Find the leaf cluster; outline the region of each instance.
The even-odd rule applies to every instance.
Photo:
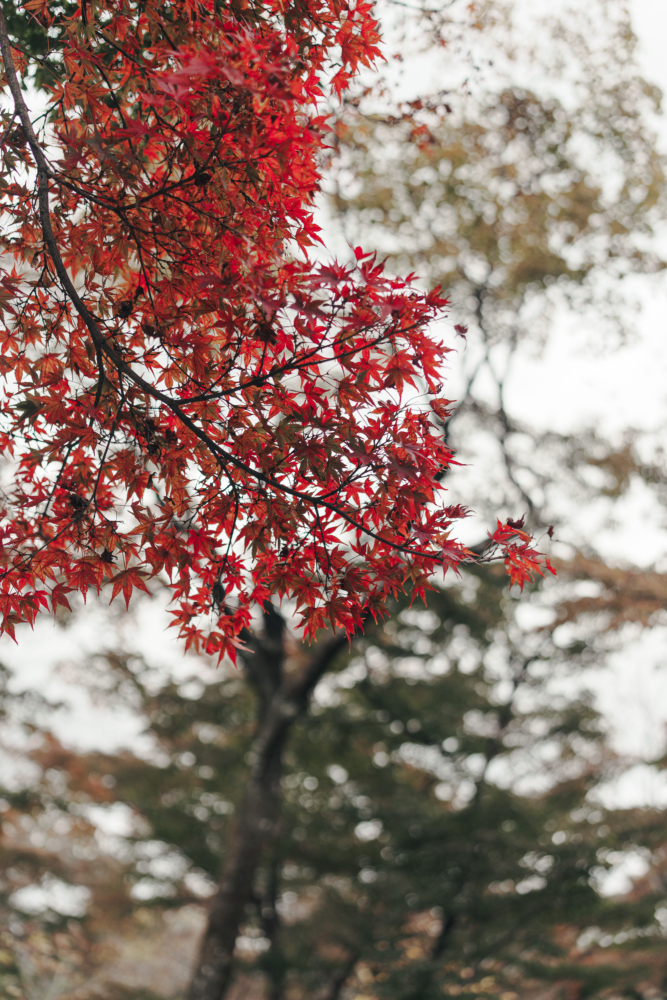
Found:
[[[472,557],[450,534],[464,507],[447,505],[437,476],[452,460],[437,423],[448,413],[441,395],[447,347],[429,325],[447,303],[437,290],[424,295],[412,281],[389,276],[373,255],[356,249],[354,265],[318,264],[307,256],[320,239],[313,215],[326,125],[316,106],[325,88],[339,96],[357,69],[376,58],[378,35],[369,5],[302,5],[299,17],[277,5],[222,9],[186,2],[168,6],[114,0],[53,15],[48,4],[31,0],[24,9],[41,24],[59,23],[53,40],[63,72],[49,84],[49,112],[35,133],[18,77],[30,73],[29,57],[13,48],[3,27],[4,85],[15,105],[4,117],[0,188],[4,225],[2,239],[2,448],[16,472],[3,506],[0,602],[5,631],[68,603],[68,593],[110,586],[112,599],[145,589],[152,576],[170,582],[176,604],[174,623],[188,646],[233,658],[252,606],[275,594],[297,602],[308,635],[334,622],[353,634],[366,608],[378,614],[386,597],[408,583],[422,592],[430,573]],[[516,548],[518,580],[530,574],[535,563]]]

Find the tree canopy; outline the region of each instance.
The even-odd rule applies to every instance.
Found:
[[[378,58],[378,34],[369,4],[262,5],[219,9],[203,3],[135,4],[117,0],[52,14],[47,3],[29,1],[25,13],[54,38],[47,63],[35,48],[13,47],[4,21],[0,23],[5,89],[14,109],[3,111],[2,208],[4,215],[2,297],[3,450],[11,459],[14,479],[3,503],[1,604],[5,631],[68,602],[67,593],[110,585],[112,597],[129,596],[157,574],[168,575],[176,602],[175,623],[188,645],[231,657],[252,608],[274,594],[295,600],[310,635],[328,622],[352,632],[407,582],[420,593],[434,569],[454,567],[471,555],[451,534],[466,507],[447,503],[438,475],[452,460],[437,423],[449,412],[442,391],[448,347],[431,323],[447,303],[437,290],[423,294],[409,278],[390,277],[372,254],[356,249],[356,264],[317,264],[307,254],[320,238],[312,214],[326,125],[316,106],[323,92],[340,96],[358,69]],[[527,535],[499,523],[493,550],[505,553],[512,578],[522,583],[540,563]],[[49,96],[47,109],[35,118],[19,81],[37,70]]]

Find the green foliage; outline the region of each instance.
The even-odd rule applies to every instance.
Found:
[[[27,11],[16,0],[11,0],[2,7],[10,40],[23,54],[36,63],[33,81],[37,87],[51,87],[60,77],[63,71],[60,49],[67,19],[72,17],[79,8],[79,4],[70,0],[61,0],[51,12],[52,21],[48,26],[38,11]]]
[[[604,811],[589,796],[615,765],[588,696],[562,683],[577,663],[546,637],[520,631],[502,577],[489,570],[467,576],[462,589],[435,590],[426,609],[397,604],[386,627],[370,632],[321,684],[311,711],[295,728],[285,754],[281,827],[258,872],[242,939],[256,942],[254,954],[241,950],[250,971],[263,971],[277,996],[315,996],[343,970],[356,967],[359,990],[395,1000],[425,1000],[466,990],[495,1000],[544,980],[580,984],[581,996],[607,997],[610,986],[641,986],[652,979],[664,944],[654,918],[663,893],[645,889],[633,899],[606,899],[596,891],[603,869],[638,848],[658,860],[663,837],[662,818],[650,812]],[[128,890],[145,905],[175,907],[191,902],[218,879],[232,818],[247,779],[255,707],[239,674],[157,687],[153,671],[137,658],[112,655],[87,665],[88,682],[108,699],[133,703],[144,716],[151,754],[63,756],[60,750],[34,752],[44,774],[41,792],[13,806],[20,811],[80,814],[86,802],[125,803],[135,814],[134,832],[125,839],[121,913],[135,907]],[[625,946],[610,963],[595,945],[577,949],[576,940],[592,926]],[[302,653],[295,647],[288,666],[297,671]],[[47,791],[48,782],[61,788],[57,799]]]

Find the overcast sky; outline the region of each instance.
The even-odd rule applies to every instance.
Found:
[[[642,48],[641,56],[643,69],[646,76],[654,81],[667,93],[667,4],[662,0],[631,0],[630,7],[636,32],[640,40]]]

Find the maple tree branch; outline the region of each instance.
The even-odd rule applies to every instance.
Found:
[[[246,648],[242,653],[242,658],[249,681],[256,694],[261,707],[261,714],[265,713],[282,681],[282,660],[285,626],[285,620],[275,609],[270,601],[266,601],[263,608],[264,626],[264,635],[260,636],[250,629],[244,629],[240,635],[241,640],[245,643]]]
[[[286,373],[293,374],[306,368],[312,363],[309,359],[316,355],[328,346],[324,341],[295,359],[275,367],[263,375],[257,375],[246,382],[240,384],[229,390],[212,391],[192,397],[187,397],[187,403],[201,402],[233,395],[242,390],[265,382],[269,379]],[[379,346],[384,340],[390,340],[398,331],[393,327],[385,331],[372,341],[367,341],[357,347],[336,354],[333,360],[339,361],[343,358],[360,353],[370,348]],[[418,325],[400,330],[402,334],[408,333]],[[361,328],[361,332],[369,328]]]
[[[68,459],[71,452],[77,443],[77,439],[73,439],[68,445],[60,468],[58,472],[46,502],[44,509],[41,514],[41,519],[44,520],[48,511],[51,501],[60,482]]]
[[[100,463],[98,472],[91,496],[90,501],[94,503],[96,510],[98,510],[97,498],[97,494],[109,450],[113,441],[114,435],[120,419],[122,408],[126,398],[125,393],[121,393],[121,397],[113,423],[109,431],[109,436],[103,453],[100,459]],[[100,373],[100,385],[104,376]],[[98,396],[101,391],[98,388]]]
[[[301,675],[293,682],[290,691],[290,698],[299,703],[305,703],[321,678],[327,671],[335,659],[350,640],[344,630],[337,630],[325,640],[319,641],[315,652]]]
[[[199,438],[222,464],[230,463],[240,470],[277,490],[302,500],[315,507],[322,506],[332,511],[356,529],[400,553],[436,559],[440,558],[440,553],[425,551],[387,539],[349,514],[339,505],[289,487],[249,466],[212,440],[181,408],[190,401],[178,402],[143,379],[108,342],[97,321],[78,294],[70,278],[60,254],[50,218],[48,179],[51,174],[46,159],[33,129],[28,109],[23,98],[13,61],[4,18],[0,10],[0,46],[12,95],[37,165],[38,181],[39,215],[45,242],[63,287],[90,332],[96,349],[107,355],[114,363],[117,370],[122,372],[149,395],[169,407],[186,427]]]
[[[16,109],[15,109],[5,130],[0,138],[0,145],[4,144],[14,126],[14,122],[16,117]]]
[[[65,534],[65,533],[76,520],[76,515],[73,515],[67,522],[57,533],[43,544],[30,553],[26,553],[20,560],[18,565],[22,569],[26,569],[32,561],[39,553],[44,551],[52,544]],[[18,567],[14,565],[0,573],[0,582],[8,576]],[[44,538],[41,533],[39,537]]]
[[[48,59],[35,53],[29,53],[21,46],[15,42],[11,46],[23,54],[28,59],[33,59],[54,76],[59,82],[61,78],[61,74],[53,68]]]

